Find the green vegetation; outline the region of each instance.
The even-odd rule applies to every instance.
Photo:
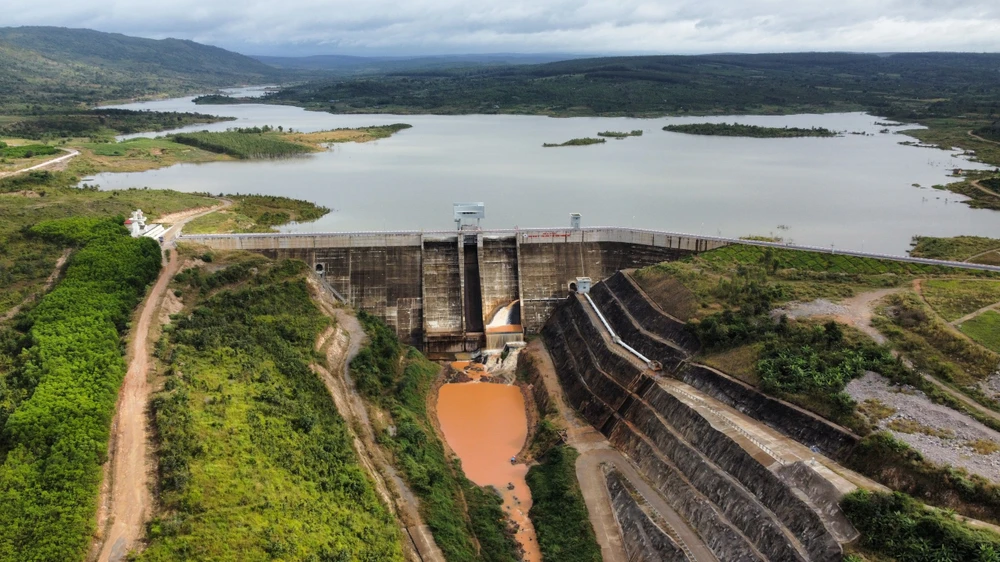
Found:
[[[629,132],[625,132],[607,131],[596,133],[600,137],[604,137],[620,139],[625,138],[632,136],[642,136],[643,130],[633,130]]]
[[[277,196],[253,195],[225,195],[224,197],[234,201],[234,206],[190,221],[184,230],[189,233],[268,232],[273,231],[274,227],[293,222],[307,222],[316,220],[329,213],[329,209],[306,201]]]
[[[663,130],[673,132],[698,135],[742,137],[765,138],[824,137],[834,137],[839,135],[835,132],[824,128],[768,127],[741,124],[713,123],[700,123],[696,124],[675,124],[664,126]]]
[[[901,562],[1000,562],[1000,536],[989,531],[973,528],[963,523],[950,514],[928,509],[921,503],[901,493],[883,493],[858,490],[844,497],[841,505],[845,513],[861,534],[861,543],[864,548]]]
[[[888,296],[883,307],[878,309],[872,324],[896,345],[899,350],[912,360],[917,367],[943,381],[973,388],[977,381],[984,379],[992,374],[998,362],[997,355],[979,347],[963,338],[941,320],[913,292]]]
[[[959,327],[962,332],[970,337],[978,343],[995,352],[1000,353],[1000,313],[993,310],[989,310],[972,318],[962,323]]]
[[[313,147],[283,139],[280,134],[268,127],[247,129],[233,129],[222,132],[211,132],[179,133],[169,137],[176,142],[196,147],[213,152],[229,155],[241,159],[275,158],[299,155],[316,151]]]
[[[784,301],[851,297],[856,291],[903,285],[918,276],[964,276],[969,283],[991,283],[977,272],[782,249],[731,245],[683,260],[641,269],[633,274],[637,282],[665,310],[687,321],[704,346],[697,360],[716,366],[766,392],[798,404],[867,436],[845,462],[852,468],[888,486],[973,517],[996,522],[1000,511],[1000,489],[985,479],[952,468],[933,465],[903,443],[884,433],[871,433],[880,412],[872,404],[857,405],[842,391],[846,383],[866,370],[876,371],[897,383],[915,386],[933,401],[962,412],[993,428],[1000,427],[993,419],[967,406],[894,359],[886,347],[876,346],[869,337],[830,321],[775,319],[769,313]],[[975,389],[977,381],[993,372],[998,356],[976,346],[943,325],[914,293],[891,294],[872,322],[919,369],[952,384],[990,408],[1000,406]]]
[[[774,269],[773,255],[764,252],[759,264],[741,264],[729,278],[720,280],[714,295],[724,303],[726,309],[704,317],[689,325],[707,352],[725,351],[749,344],[758,344],[753,370],[763,392],[800,404],[842,424],[857,428],[859,421],[854,411],[856,404],[843,391],[847,383],[869,370],[880,372],[891,378],[898,377],[904,370],[888,351],[865,338],[847,339],[841,326],[832,320],[821,325],[809,322],[789,322],[785,316],[776,323],[771,314],[776,302],[782,299],[783,287],[769,281],[766,271]],[[716,256],[705,261],[722,259]]]
[[[278,82],[284,73],[248,57],[214,47],[177,39],[151,40],[89,30],[48,27],[0,27],[0,107],[29,112],[40,106],[67,106],[113,100],[122,100],[166,94],[179,94],[201,90],[250,83]]]
[[[210,94],[195,97],[192,102],[197,105],[226,105],[244,103],[247,101],[253,101],[249,98],[235,98],[231,96],[222,94]]]
[[[435,541],[449,561],[517,561],[517,546],[502,511],[499,494],[476,486],[465,478],[458,461],[449,461],[428,417],[426,402],[440,367],[424,358],[416,349],[404,347],[390,328],[373,316],[361,312],[357,315],[369,337],[369,343],[352,361],[351,368],[357,388],[361,393],[388,413],[395,430],[384,428],[378,435],[379,442],[392,452],[395,464],[420,499],[422,515],[433,534]],[[463,510],[463,501],[469,508]]]
[[[941,280],[929,280],[922,283],[922,294],[930,306],[935,310],[947,321],[951,322],[987,306],[1000,302],[1000,281],[957,279],[945,279]]]
[[[55,108],[53,109],[38,109],[26,114],[19,115],[10,123],[0,127],[0,134],[11,137],[46,140],[61,138],[87,138],[112,143],[114,135],[173,129],[195,124],[210,123],[232,120],[233,118],[194,113],[142,111],[102,108],[91,110],[83,110],[72,108]]]
[[[601,138],[596,138],[587,137],[583,138],[577,138],[561,143],[544,143],[542,147],[552,147],[575,146],[581,146],[605,143],[607,139]]]
[[[309,368],[316,336],[330,323],[313,305],[304,277],[307,268],[302,262],[269,262],[255,255],[208,275],[195,268],[177,276],[174,288],[194,297],[158,348],[158,356],[166,362],[166,384],[151,402],[159,441],[159,514],[149,525],[149,546],[139,559],[153,561],[202,559],[223,560],[403,560],[399,535],[392,516],[378,498],[370,481],[359,465],[346,427],[321,381]]]
[[[532,466],[527,475],[527,482],[531,490],[533,504],[529,514],[535,528],[542,555],[545,560],[555,562],[599,562],[602,558],[576,476],[575,465],[578,454],[575,449],[566,445],[559,445],[548,450],[539,460],[539,464]]]
[[[0,147],[0,158],[29,158],[37,156],[42,156],[55,154],[61,152],[57,147],[46,145],[33,144],[35,145],[28,145],[8,147]]]
[[[73,143],[73,147],[80,150],[81,155],[70,161],[69,170],[77,176],[85,176],[103,172],[136,172],[164,167],[179,163],[199,163],[223,160],[229,157],[171,141],[165,138],[152,139],[139,137],[118,142],[103,142]]]
[[[995,142],[1000,142],[1000,120],[997,120],[986,126],[981,127],[975,130],[974,133],[979,136]]]
[[[1000,240],[985,237],[967,236],[962,236],[947,238],[923,237],[919,236],[914,238],[915,245],[909,254],[915,257],[959,261],[969,260],[975,256],[992,251],[1000,251]]]
[[[118,220],[95,220],[78,218],[57,223],[40,223],[31,234],[55,242],[84,246],[75,254],[64,278],[22,321],[27,331],[19,343],[11,342],[9,332],[6,343],[21,348],[15,369],[0,381],[0,462],[0,559],[16,561],[83,560],[93,532],[96,501],[118,389],[126,371],[119,338],[148,283],[156,277],[160,264],[160,249],[154,240],[130,238]]]

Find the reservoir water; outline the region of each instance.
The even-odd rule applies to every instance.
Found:
[[[541,560],[534,529],[527,515],[531,505],[531,496],[525,480],[528,466],[511,462],[521,449],[527,436],[527,422],[524,399],[518,386],[475,382],[444,384],[439,391],[437,406],[438,420],[448,444],[460,458],[465,475],[479,486],[494,486],[503,496],[505,510],[520,528],[517,537],[525,550],[524,561],[531,562]]]
[[[729,116],[640,119],[620,118],[553,118],[533,116],[485,115],[450,116],[338,115],[273,105],[195,106],[188,97],[120,106],[132,109],[196,111],[236,117],[238,121],[192,126],[187,130],[221,130],[237,126],[273,125],[304,131],[405,122],[414,125],[390,138],[363,144],[339,144],[327,152],[286,160],[179,165],[149,172],[97,175],[95,181],[103,188],[152,187],[204,192],[275,194],[311,200],[335,210],[319,221],[285,227],[295,231],[451,229],[451,203],[461,201],[486,202],[485,228],[567,226],[570,212],[582,212],[584,226],[613,225],[723,236],[776,235],[794,243],[904,254],[913,235],[950,236],[964,234],[1000,237],[1000,216],[993,211],[972,209],[960,202],[964,197],[929,187],[949,182],[952,168],[983,168],[954,152],[898,144],[913,138],[898,134],[899,126],[883,134],[879,118],[861,113],[781,116]],[[848,134],[834,138],[761,139],[696,136],[662,131],[664,124],[688,122],[735,122],[771,126],[822,127],[867,135]],[[591,146],[543,148],[541,144],[594,135],[601,131],[627,131],[641,128],[645,135]]]

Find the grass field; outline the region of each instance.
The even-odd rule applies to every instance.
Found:
[[[922,283],[922,293],[929,304],[946,320],[950,322],[989,305],[1000,302],[1000,281],[947,279],[948,280],[927,280]]]
[[[959,326],[960,330],[971,338],[985,347],[994,351],[1000,354],[1000,313],[991,310],[983,313],[965,322]]]
[[[975,255],[992,250],[1000,250],[1000,240],[991,238],[971,236],[960,236],[951,238],[915,237],[916,246],[910,252],[911,256],[958,261],[964,261]]]
[[[80,143],[73,146],[80,149],[81,155],[72,161],[69,169],[81,177],[101,172],[137,172],[160,168],[180,163],[197,163],[230,160],[231,157],[175,142],[162,138],[137,138],[120,142],[102,143]]]
[[[245,195],[225,196],[234,201],[235,205],[229,209],[223,210],[194,219],[184,228],[188,234],[211,233],[258,232],[272,232],[273,227],[292,222],[306,222],[315,220],[330,212],[327,208],[305,201],[275,196]]]
[[[550,562],[601,562],[601,552],[588,516],[587,509],[576,477],[575,464],[578,454],[576,450],[565,444],[551,449],[543,455],[538,464],[531,467],[526,478],[531,491],[533,504],[528,514],[536,530],[539,546],[544,559]]]

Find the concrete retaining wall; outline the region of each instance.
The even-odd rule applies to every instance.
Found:
[[[829,534],[817,514],[811,510],[805,498],[789,487],[733,441],[686,405],[670,396],[632,364],[606,346],[578,299],[570,299],[556,313],[546,326],[544,334],[562,383],[572,403],[617,446],[634,457],[643,450],[642,442],[657,455],[670,460],[665,469],[673,470],[699,494],[709,499],[754,546],[772,560],[840,560],[840,546]]]
[[[686,556],[678,544],[643,511],[633,497],[627,481],[617,471],[611,470],[606,475],[606,482],[615,518],[621,531],[626,554],[630,562],[687,562]]]
[[[696,349],[682,323],[664,314],[655,307],[626,274],[618,272],[607,280],[594,286],[592,295],[605,316],[624,341],[648,357],[662,362],[666,371],[673,373],[675,377],[720,401],[808,446],[815,446],[832,458],[843,460],[861,439],[846,429],[792,404],[767,396],[754,387],[708,367],[692,364],[686,364],[675,370],[681,360],[677,348]],[[678,345],[666,345],[651,335]]]

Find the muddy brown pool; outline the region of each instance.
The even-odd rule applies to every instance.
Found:
[[[521,450],[527,435],[527,422],[524,399],[518,387],[509,385],[471,382],[443,385],[439,393],[437,407],[438,419],[447,442],[461,460],[466,477],[481,486],[495,486],[503,495],[504,509],[519,526],[518,540],[525,547],[525,560],[533,561],[541,560],[533,527],[527,515],[531,505],[530,491],[524,479],[528,469],[525,464],[512,464],[511,459]]]

